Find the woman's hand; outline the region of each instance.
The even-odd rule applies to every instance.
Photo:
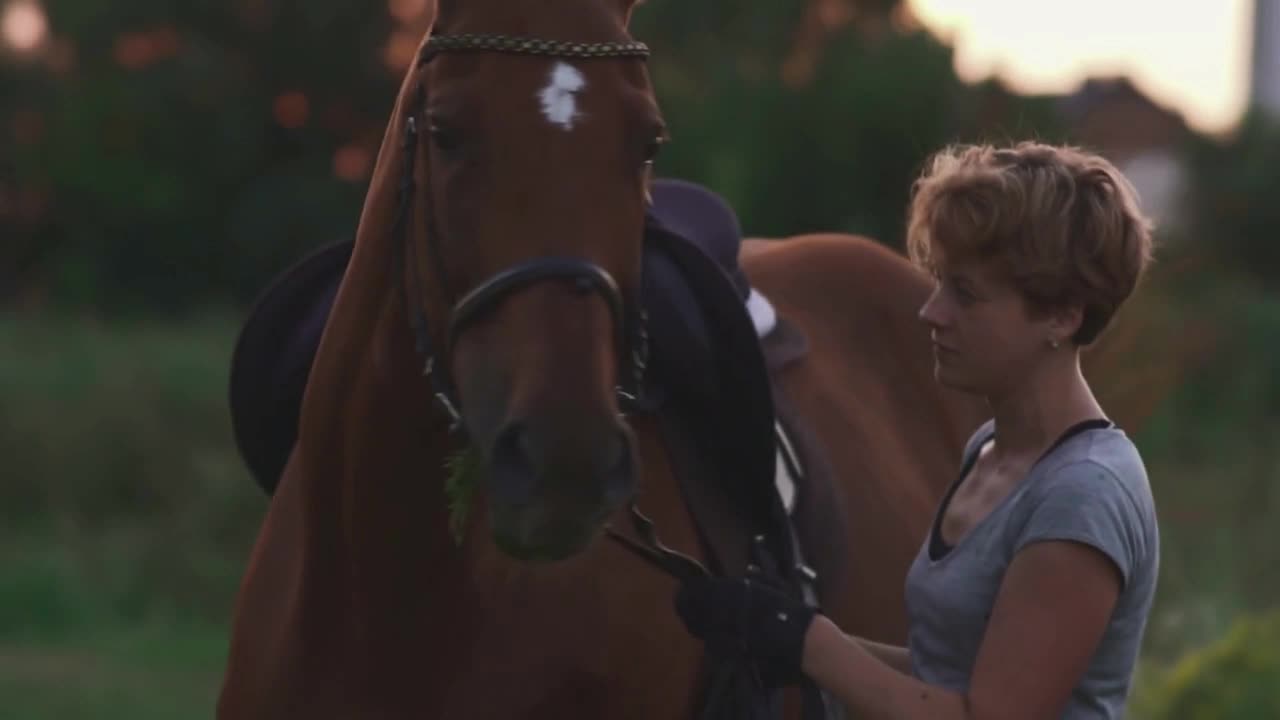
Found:
[[[753,577],[732,578],[698,578],[682,583],[675,598],[675,608],[690,634],[705,642],[708,652],[722,657],[744,655],[752,661],[765,687],[779,687],[797,683],[804,677],[801,668],[806,634],[818,611]]]

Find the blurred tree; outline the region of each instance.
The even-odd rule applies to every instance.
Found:
[[[198,0],[178,4],[160,0],[46,0],[54,42],[40,62],[0,66],[0,115],[0,151],[0,301],[21,297],[83,307],[171,311],[209,302],[247,302],[279,270],[316,245],[353,234],[369,172],[400,77],[423,29],[425,0],[389,0],[389,5],[318,0]],[[969,88],[955,78],[950,50],[914,25],[898,0],[774,0],[743,5],[651,0],[636,13],[634,32],[653,46],[652,74],[676,141],[660,161],[659,172],[706,182],[735,202],[750,233],[775,235],[817,230],[855,230],[896,243],[911,179],[924,156],[946,142],[1014,125],[1041,128],[1052,119],[1041,106],[993,87]]]
[[[1235,133],[1225,140],[1197,136],[1192,138],[1188,152],[1191,188],[1189,194],[1195,201],[1190,235],[1212,246],[1218,259],[1228,266],[1244,270],[1255,280],[1271,290],[1280,289],[1280,245],[1274,241],[1275,228],[1280,226],[1280,204],[1275,201],[1280,192],[1280,121],[1261,112],[1253,111],[1248,113]]]
[[[656,51],[653,76],[675,140],[659,162],[659,171],[702,181],[726,194],[738,209],[748,232],[766,236],[825,230],[865,233],[894,244],[899,244],[910,185],[925,156],[949,142],[1033,135],[1056,138],[1061,134],[1050,99],[1020,98],[992,82],[976,88],[963,84],[954,73],[952,51],[928,33],[903,21],[883,32],[866,32],[866,26],[851,20],[823,35],[821,51],[812,52],[812,66],[804,73],[791,72],[792,48],[772,33],[773,44],[751,41],[752,21],[737,27],[743,38],[728,53],[720,43],[695,45],[693,51],[710,52],[694,63],[680,46],[672,48],[673,58]],[[793,26],[802,20],[797,13],[771,15],[758,5],[752,11],[761,25]],[[663,11],[678,4],[656,0],[645,8]],[[671,39],[663,33],[659,45]]]
[[[262,285],[272,272],[307,248],[351,232],[362,190],[360,184],[334,175],[334,154],[351,143],[368,150],[393,99],[396,81],[377,60],[390,21],[377,5],[317,0],[301,3],[266,0],[172,3],[159,0],[50,0],[46,5],[58,40],[75,50],[70,66],[26,69],[20,94],[7,95],[0,112],[11,124],[15,117],[36,118],[43,132],[11,144],[11,185],[47,194],[48,204],[36,222],[12,223],[4,229],[18,238],[9,252],[29,288],[46,289],[59,301],[77,305],[133,305],[163,310],[224,295],[242,299]]]

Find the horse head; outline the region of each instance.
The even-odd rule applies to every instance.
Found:
[[[638,305],[642,240],[651,164],[666,135],[644,61],[648,49],[628,36],[627,25],[635,0],[565,0],[550,14],[547,3],[530,0],[440,0],[435,25],[420,54],[404,127],[405,165],[397,224],[410,315],[436,396],[482,460],[494,540],[509,554],[527,560],[562,560],[586,547],[608,516],[632,498],[638,474],[635,440],[622,412],[642,373],[645,343],[643,317]]]

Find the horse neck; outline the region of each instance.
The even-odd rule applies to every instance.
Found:
[[[461,574],[457,552],[450,539],[444,485],[444,461],[451,450],[446,423],[435,408],[415,350],[405,306],[404,286],[395,275],[394,253],[404,251],[391,229],[397,206],[397,185],[404,160],[399,145],[405,122],[403,109],[412,89],[413,73],[408,73],[385,136],[358,229],[355,248],[323,336],[304,396],[296,459],[301,510],[307,530],[307,564],[323,586],[314,592],[339,592],[347,598],[343,617],[333,619],[348,626],[367,651],[383,657],[398,643],[413,644],[439,628],[427,626],[445,616],[451,598],[439,588]]]
[[[308,386],[295,462],[297,510],[303,515],[306,589],[298,596],[326,628],[336,646],[334,654],[347,657],[353,674],[364,668],[379,668],[379,676],[367,678],[369,683],[408,686],[422,667],[415,659],[425,642],[443,642],[465,608],[463,559],[449,534],[443,467],[451,449],[445,421],[438,416],[420,371],[403,311],[403,299],[392,296],[395,285],[388,282],[385,300],[364,322],[346,325],[352,308],[338,305]],[[344,283],[354,286],[367,282],[355,264]]]

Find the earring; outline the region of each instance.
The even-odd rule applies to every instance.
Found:
[[[1052,349],[1059,349],[1060,341],[1055,338],[1051,337],[1047,340]]]

